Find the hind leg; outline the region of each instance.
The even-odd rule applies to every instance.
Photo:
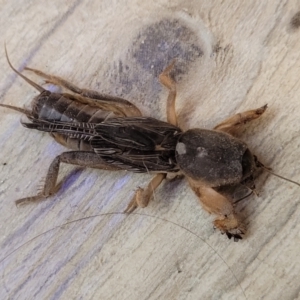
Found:
[[[51,196],[56,194],[59,190],[61,184],[57,184],[57,179],[59,171],[60,163],[65,163],[80,166],[100,169],[111,170],[121,170],[117,167],[115,167],[105,163],[101,159],[97,154],[92,152],[76,151],[71,152],[65,152],[55,158],[52,162],[48,170],[44,186],[41,192],[34,196],[23,198],[15,201],[16,205],[23,204],[30,202],[43,200]]]
[[[78,87],[72,83],[64,79],[57,76],[47,74],[39,70],[34,69],[26,67],[24,69],[32,72],[46,79],[46,83],[50,83],[59,86],[63,87],[71,91],[80,96],[81,97],[76,97],[76,95],[73,95],[75,99],[79,100],[80,102],[84,102],[84,97],[91,105],[91,103],[96,106],[117,112],[127,117],[132,116],[140,116],[142,115],[139,109],[132,103],[125,99],[97,92],[97,91],[86,89],[82,89]]]
[[[261,107],[260,108],[239,113],[225,120],[216,126],[215,125],[214,130],[217,130],[233,134],[240,126],[245,124],[260,117],[266,110],[267,109],[267,105],[265,105]]]

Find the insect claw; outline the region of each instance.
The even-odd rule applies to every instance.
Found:
[[[233,237],[234,242],[237,242],[242,239],[241,233],[242,234],[241,232],[240,234],[238,233],[234,234],[229,232],[226,232],[227,237],[230,239]]]
[[[130,202],[127,207],[124,211],[124,213],[128,213],[129,214],[133,212],[137,207],[137,202],[136,204],[135,195],[132,200]]]
[[[236,217],[232,215],[228,218],[214,220],[214,226],[220,230],[222,235],[226,234],[229,239],[233,238],[235,242],[236,242],[244,237],[242,237],[243,234],[244,236],[245,232],[243,225],[235,218]]]
[[[131,213],[137,208],[137,205],[133,205],[130,203],[124,211],[124,213],[130,214]]]
[[[265,104],[265,105],[261,107],[256,110],[256,114],[260,115],[264,113],[268,106],[268,104]]]
[[[227,237],[228,237],[230,240],[232,236],[233,236],[230,232],[226,232]],[[224,234],[223,232],[222,234]]]
[[[234,242],[237,242],[241,239],[243,238],[239,235],[235,236],[234,237]]]

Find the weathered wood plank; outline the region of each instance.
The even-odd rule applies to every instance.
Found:
[[[149,207],[129,216],[121,214],[130,200],[136,187],[146,185],[150,176],[120,172],[112,173],[95,170],[79,170],[63,165],[61,178],[71,173],[59,195],[43,202],[16,208],[13,200],[35,193],[41,182],[52,159],[64,150],[48,136],[22,128],[17,114],[1,108],[0,147],[0,241],[1,245],[0,268],[0,299],[233,299],[299,299],[300,265],[299,259],[300,229],[299,187],[265,174],[257,181],[260,197],[253,197],[239,204],[238,209],[249,229],[245,240],[235,244],[211,229],[211,217],[201,210],[196,198],[184,181],[167,182],[158,189]],[[22,3],[14,0],[1,2],[0,45],[6,43],[11,60],[16,67],[31,66],[66,78],[82,87],[94,89],[130,99],[147,115],[165,120],[165,102],[167,93],[158,83],[158,74],[173,58],[177,58],[181,74],[178,78],[178,109],[182,128],[199,127],[209,128],[235,112],[270,104],[263,119],[252,123],[243,133],[243,138],[264,163],[282,175],[300,181],[299,171],[300,139],[299,114],[300,29],[290,27],[290,21],[300,8],[296,1],[241,1],[237,2],[193,1],[82,1],[52,1],[47,3],[35,0]],[[19,106],[28,105],[36,92],[13,73],[6,62],[3,50],[0,60],[1,81],[0,86],[1,102]]]

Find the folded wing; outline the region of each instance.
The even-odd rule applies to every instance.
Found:
[[[175,157],[175,150],[176,144],[181,132],[179,128],[168,123],[157,120],[153,118],[139,117],[117,118],[112,118],[100,123],[59,122],[51,120],[43,120],[30,117],[30,123],[22,123],[25,127],[51,133],[57,133],[63,136],[74,139],[83,140],[90,143],[94,151],[104,160],[109,163],[130,171],[139,172],[177,172],[178,168]]]

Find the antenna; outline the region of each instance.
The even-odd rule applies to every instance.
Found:
[[[41,93],[47,90],[45,90],[45,89],[28,78],[26,77],[14,68],[9,59],[7,51],[6,44],[4,44],[5,52],[7,61],[12,70],[21,77],[28,83],[35,88]]]
[[[261,167],[266,171],[271,174],[277,177],[292,183],[297,185],[300,186],[300,183],[297,182],[290,179],[284,177],[271,171],[271,170],[263,165],[259,166]]]

